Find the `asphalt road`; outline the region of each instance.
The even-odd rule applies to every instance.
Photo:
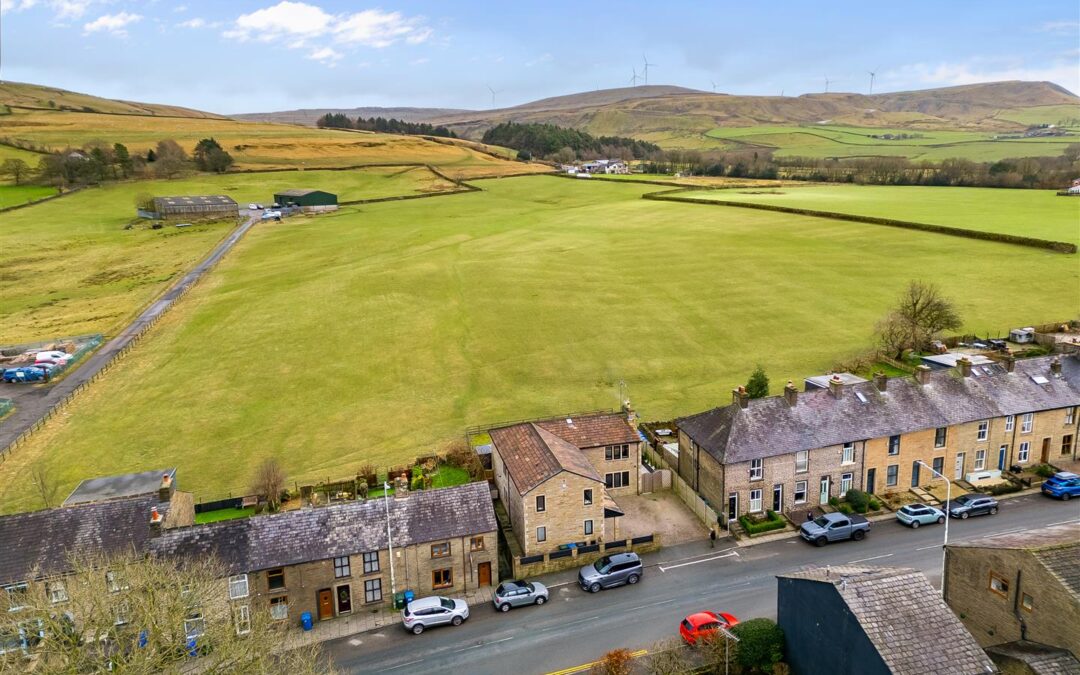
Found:
[[[614,648],[648,649],[659,641],[677,636],[677,625],[687,614],[705,609],[729,612],[741,618],[776,617],[776,575],[808,566],[860,563],[920,569],[935,587],[939,587],[944,526],[925,526],[914,531],[893,521],[874,523],[866,541],[837,543],[818,549],[797,538],[746,547],[721,549],[686,559],[668,560],[647,568],[639,585],[609,589],[592,596],[571,583],[556,586],[567,574],[552,582],[551,601],[541,607],[525,607],[501,615],[489,605],[471,607],[471,618],[460,627],[439,627],[416,637],[397,627],[326,642],[323,648],[341,671],[371,673],[449,673],[529,675],[552,672],[588,663]],[[1080,503],[1057,501],[1035,494],[1003,501],[999,514],[950,522],[950,542],[1004,533],[1080,519]]]
[[[42,418],[55,406],[81,385],[91,379],[122,350],[135,340],[143,329],[171,307],[184,292],[192,286],[230,250],[258,220],[258,214],[251,216],[213,249],[209,255],[168,289],[165,293],[139,314],[134,321],[58,383],[41,385],[15,384],[0,385],[12,389],[11,394],[0,393],[15,400],[16,409],[0,423],[0,452],[5,451],[16,438]]]

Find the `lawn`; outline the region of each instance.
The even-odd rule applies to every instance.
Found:
[[[255,507],[245,507],[243,508],[229,508],[199,513],[195,513],[195,524],[203,524],[250,517],[255,514]]]
[[[319,187],[336,193],[342,201],[456,189],[454,185],[422,167],[384,167],[346,171],[303,171],[195,176],[177,180],[114,184],[101,188],[91,188],[40,205],[0,214],[0,249],[6,253],[0,276],[0,344],[37,341],[60,336],[101,332],[109,334],[126,324],[135,313],[210,250],[234,226],[230,221],[179,229],[172,227],[152,231],[144,220],[128,231],[123,228],[134,220],[135,195],[228,194],[244,205],[252,201],[269,202],[275,190],[292,187]],[[0,200],[7,190],[23,189],[0,187]]]
[[[27,203],[57,194],[56,188],[32,185],[0,185],[0,209]]]
[[[621,380],[643,419],[667,419],[729,402],[731,392],[761,362],[778,392],[784,381],[819,374],[869,345],[874,324],[912,277],[935,281],[957,303],[968,330],[984,332],[1068,318],[1080,307],[1078,257],[909,230],[751,210],[642,200],[650,185],[526,177],[479,182],[484,192],[366,205],[304,222],[256,228],[219,267],[156,326],[153,334],[0,467],[0,508],[10,510],[38,505],[25,474],[39,460],[68,488],[87,476],[178,465],[183,484],[205,500],[243,491],[258,461],[277,456],[293,481],[349,475],[367,462],[385,470],[460,438],[466,427],[487,422],[618,406]]]
[[[815,185],[788,187],[776,190],[750,190],[696,191],[685,194],[690,198],[759,203],[839,213],[889,218],[975,230],[1015,234],[1037,238],[1080,244],[1080,199],[1057,196],[1054,190],[1010,190],[985,188],[902,186]]]

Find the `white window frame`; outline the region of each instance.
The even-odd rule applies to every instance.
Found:
[[[201,636],[205,633],[205,621],[203,615],[197,612],[193,614],[184,620],[184,634],[188,639]]]
[[[1005,419],[1005,431],[1013,431],[1015,423],[1015,415],[1007,415]]]
[[[594,531],[593,520],[589,519],[584,521],[584,535],[592,535]]]
[[[1025,441],[1020,443],[1018,453],[1017,459],[1018,463],[1028,463],[1030,456],[1030,442]]]
[[[1021,433],[1031,433],[1033,426],[1033,421],[1034,413],[1025,413],[1022,418],[1021,429]]]
[[[794,494],[793,495],[795,504],[801,504],[806,503],[807,497],[808,481],[805,480],[801,481],[797,481],[795,484]],[[800,500],[799,495],[801,491],[802,497]]]
[[[851,464],[855,463],[855,445],[854,441],[849,443],[845,443],[843,447],[841,464]]]
[[[281,596],[277,596],[270,599],[270,615],[273,620],[284,620],[288,619],[289,609],[287,598],[288,597],[283,595]]]
[[[106,586],[109,593],[116,593],[124,590],[128,590],[128,586],[123,583],[122,575],[114,571],[106,571],[105,576]]]
[[[233,575],[229,579],[229,596],[230,600],[236,600],[248,597],[250,591],[248,578],[247,574]],[[238,589],[242,588],[242,592]]]
[[[28,594],[28,584],[24,582],[20,583],[12,584],[4,587],[7,596],[9,612],[16,612],[25,608],[26,604],[16,605],[12,605],[12,599],[15,595],[16,592],[24,594],[24,599],[27,592]]]
[[[64,583],[60,580],[55,580],[47,582],[47,587],[51,604],[60,604],[69,600]]]
[[[853,485],[853,473],[844,473],[841,477],[840,489],[842,495],[846,495],[848,491],[852,489]]]
[[[1073,407],[1066,408],[1064,425],[1072,425],[1075,420],[1075,411],[1076,409],[1074,405]]]
[[[763,480],[763,459],[752,459],[750,463],[749,476],[749,480]]]
[[[340,556],[333,559],[334,570],[335,578],[338,579],[351,577],[351,560],[349,556]]]
[[[114,625],[118,626],[127,625],[130,621],[130,606],[127,600],[124,600],[117,603],[115,613]]]
[[[752,513],[760,513],[762,510],[762,489],[750,489],[749,506],[749,511]]]
[[[250,612],[250,607],[246,604],[241,604],[234,607],[234,623],[237,635],[244,635],[249,633],[251,629]]]
[[[809,451],[807,450],[796,451],[795,464],[795,473],[803,473],[808,472]]]
[[[986,441],[988,438],[989,420],[984,420],[979,423],[977,431],[977,441]]]
[[[986,449],[977,449],[975,452],[975,456],[974,471],[980,471],[985,470],[986,462]]]

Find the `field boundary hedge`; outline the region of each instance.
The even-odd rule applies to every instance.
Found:
[[[987,241],[1006,243],[1070,254],[1077,254],[1077,245],[1069,243],[1001,233],[996,233],[901,220],[841,213],[765,204],[722,200],[700,199],[680,197],[675,194],[694,190],[673,190],[641,195],[643,199],[754,209],[856,222],[902,228]]]
[[[85,189],[85,187],[76,187],[69,190],[35,200],[30,201],[2,208],[0,208],[0,213],[2,213],[37,205],[53,200],[61,198]]]

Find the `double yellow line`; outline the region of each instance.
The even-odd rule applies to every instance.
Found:
[[[546,675],[570,675],[583,672],[591,669],[595,665],[601,662],[593,662],[548,673]],[[638,658],[647,654],[648,650],[643,649],[631,653],[631,657]]]

